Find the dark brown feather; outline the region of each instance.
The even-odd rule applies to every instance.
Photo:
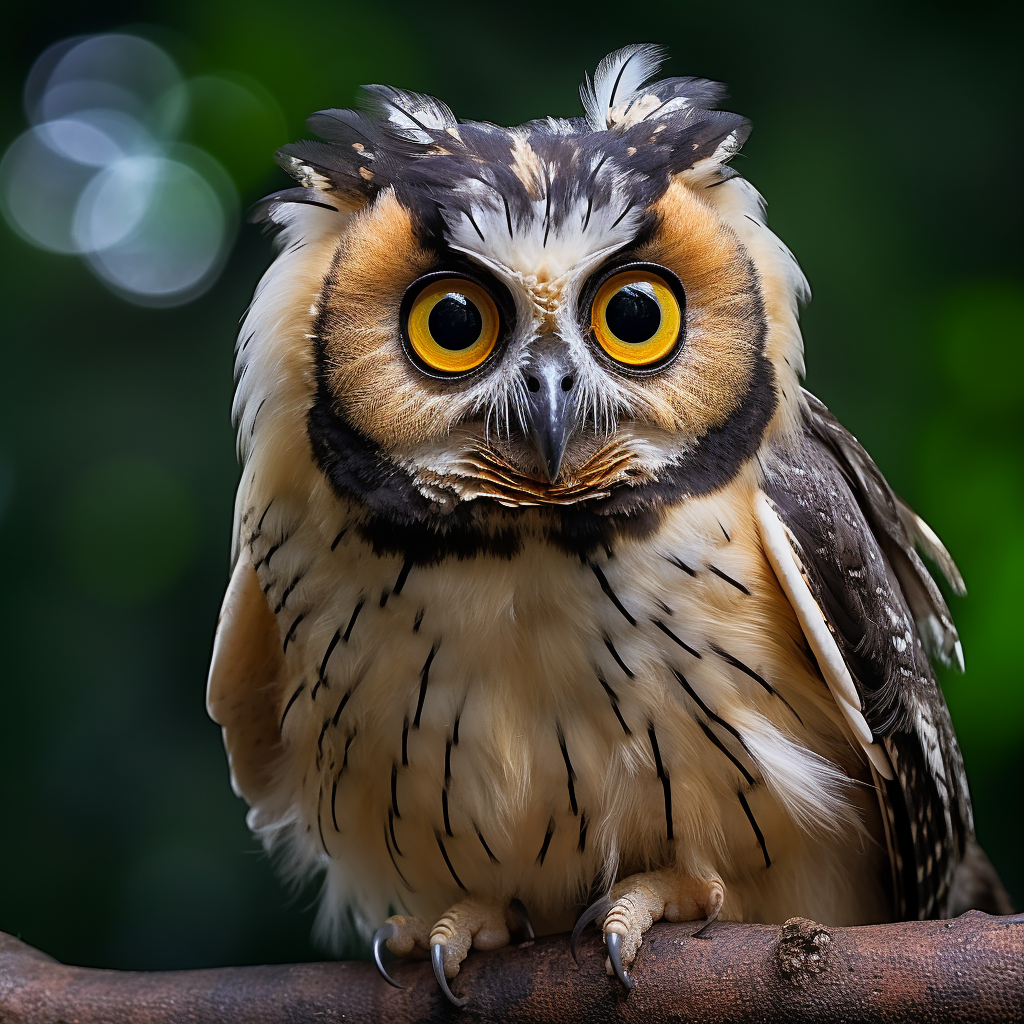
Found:
[[[881,740],[894,767],[895,779],[882,787],[881,797],[889,813],[895,881],[894,906],[900,917],[935,917],[949,914],[952,882],[974,832],[967,780],[946,704],[932,671],[922,633],[932,629],[940,643],[930,649],[940,656],[957,641],[944,600],[913,547],[917,518],[896,496],[863,448],[816,399],[809,395],[802,434],[794,445],[765,460],[766,490],[798,546],[807,581],[850,670],[861,699],[862,711],[876,738]]]

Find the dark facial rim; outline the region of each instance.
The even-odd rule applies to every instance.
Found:
[[[403,349],[408,359],[417,370],[431,379],[443,381],[462,381],[484,374],[503,348],[504,344],[514,327],[514,306],[510,295],[498,283],[466,270],[463,266],[443,265],[419,277],[409,285],[402,299],[399,312]],[[499,334],[493,350],[479,366],[462,373],[444,373],[424,363],[415,352],[408,335],[408,318],[413,303],[420,293],[434,281],[447,278],[462,279],[470,282],[483,290],[494,300],[499,316]]]
[[[627,260],[607,265],[588,279],[581,290],[578,308],[578,320],[581,332],[599,359],[606,365],[624,374],[637,377],[645,377],[655,375],[663,371],[671,365],[685,346],[686,334],[686,295],[682,283],[675,273],[662,265],[648,262]],[[594,338],[590,327],[592,304],[603,284],[620,273],[640,270],[647,271],[661,278],[674,294],[680,307],[680,332],[670,352],[656,363],[642,367],[630,366],[613,359]]]
[[[413,557],[416,564],[435,562],[447,557],[465,558],[484,553],[512,555],[521,543],[518,522],[524,510],[499,508],[487,499],[458,502],[453,509],[440,511],[419,489],[412,474],[343,418],[327,383],[326,357],[322,341],[316,341],[316,394],[308,415],[307,431],[314,459],[340,499],[358,504],[361,533],[372,542],[375,551]],[[710,495],[733,479],[739,467],[755,455],[777,405],[775,374],[764,352],[766,325],[758,298],[757,350],[745,398],[737,414],[699,439],[696,446],[684,452],[656,480],[637,487],[618,486],[607,498],[545,512],[551,524],[551,540],[569,553],[586,553],[623,535],[643,536],[657,525],[663,510],[689,498]],[[496,533],[478,520],[479,501],[501,520]]]

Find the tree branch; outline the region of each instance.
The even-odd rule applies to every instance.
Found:
[[[491,953],[471,952],[453,988],[470,1001],[460,1011],[442,998],[427,963],[395,963],[392,976],[409,987],[401,992],[387,986],[368,963],[344,962],[161,972],[122,972],[65,966],[12,937],[0,933],[0,1020],[5,1024],[179,1024],[289,1024],[310,1020],[361,1022],[493,1021],[526,1022],[550,1021],[625,1022],[806,1022],[875,1021],[1024,1022],[1024,915],[999,918],[972,911],[955,920],[901,923],[855,928],[827,928],[799,918],[780,926],[715,923],[702,938],[691,938],[695,925],[657,924],[646,937],[633,972],[636,986],[628,996],[605,974],[603,948],[595,930],[583,940],[578,970],[571,960],[566,936],[549,937]]]

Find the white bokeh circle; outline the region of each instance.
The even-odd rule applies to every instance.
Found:
[[[91,267],[112,287],[146,304],[187,301],[212,282],[212,275],[223,262],[232,225],[216,188],[192,164],[164,156],[144,156],[121,160],[100,173],[83,193],[75,216],[76,236],[84,247]]]
[[[25,103],[33,127],[13,142],[0,162],[0,210],[17,233],[36,246],[57,253],[82,255],[100,279],[123,298],[142,304],[172,305],[188,301],[214,282],[237,230],[238,196],[229,174],[204,150],[172,141],[186,122],[193,92],[169,56],[151,41],[122,33],[68,39],[49,48],[39,57],[26,82]],[[238,83],[228,83],[217,95],[243,112],[256,102]],[[198,95],[209,92],[210,77],[197,80]]]

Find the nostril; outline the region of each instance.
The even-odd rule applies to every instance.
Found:
[[[540,382],[535,376],[531,376],[527,378],[527,389],[532,393],[537,393],[540,389]]]
[[[561,381],[561,389],[565,392],[569,392],[572,388],[574,384],[574,378],[570,375],[565,375]]]

